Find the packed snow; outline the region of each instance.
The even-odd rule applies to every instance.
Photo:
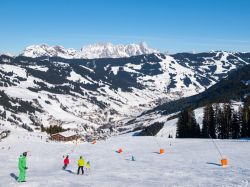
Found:
[[[227,167],[220,166],[220,162],[221,158],[211,140],[207,139],[169,139],[165,137],[136,137],[129,134],[121,136],[113,137],[105,141],[99,141],[95,144],[82,142],[60,143],[50,141],[46,142],[46,136],[42,134],[27,133],[27,132],[16,130],[0,142],[1,153],[0,156],[0,186],[7,187],[21,186],[32,187],[59,187],[63,186],[67,187],[94,186],[177,186],[202,186],[206,187],[221,186],[250,186],[250,181],[249,177],[250,173],[250,142],[246,140],[216,140],[216,144],[227,158],[229,163]],[[15,179],[18,175],[18,167],[17,169],[18,158],[24,151],[28,151],[27,162],[27,172],[26,183],[18,183]],[[91,168],[89,172],[85,170],[85,174],[80,176],[76,175],[77,165],[77,161],[82,154],[86,162],[90,160]],[[66,170],[62,170],[63,162],[63,156],[69,155],[70,163]],[[165,149],[165,154],[159,154],[159,148]],[[119,154],[115,151],[121,148],[124,152]],[[135,156],[135,161],[131,161],[131,156]]]

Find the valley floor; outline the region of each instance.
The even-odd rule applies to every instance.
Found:
[[[119,136],[111,138],[106,141],[101,141],[93,145],[89,143],[82,143],[77,145],[70,143],[65,143],[47,142],[39,137],[25,132],[13,133],[7,138],[0,142],[0,187],[19,186],[38,187],[87,186],[147,186],[246,186],[250,186],[250,141],[238,140],[218,140],[216,141],[221,150],[228,158],[229,163],[228,167],[224,168],[220,166],[220,157],[211,140],[205,139],[171,139],[160,137],[134,137],[130,135]],[[17,169],[18,158],[21,153],[28,150],[29,151],[27,159],[27,182],[19,184],[15,180],[15,176],[18,176],[18,167]],[[91,162],[91,171],[85,175],[81,176],[76,175],[77,165],[77,160],[81,154],[86,160]],[[67,171],[62,170],[63,156],[69,154],[70,160],[70,164]],[[164,148],[166,153],[162,155],[158,154],[160,147]],[[115,152],[121,147],[124,152],[120,154]],[[136,159],[136,161],[131,161],[132,154]]]

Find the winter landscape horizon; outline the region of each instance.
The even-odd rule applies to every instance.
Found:
[[[217,187],[250,187],[250,26],[249,1],[183,0],[134,1],[130,0],[85,1],[49,0],[10,0],[0,2],[0,42],[0,160],[0,187],[76,187],[80,186],[95,187],[114,187],[118,186],[145,187],[157,186],[162,187]]]

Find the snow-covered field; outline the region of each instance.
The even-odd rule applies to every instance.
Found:
[[[224,168],[220,166],[220,157],[211,140],[205,139],[170,139],[163,137],[135,137],[130,134],[121,136],[113,137],[105,141],[96,142],[98,144],[82,143],[78,144],[68,143],[46,142],[45,137],[41,138],[36,134],[18,130],[14,132],[7,138],[0,142],[0,187],[17,186],[30,186],[34,187],[39,186],[46,187],[51,186],[55,187],[70,186],[74,187],[81,186],[182,186],[250,186],[250,142],[242,140],[218,140],[216,141],[223,154],[227,156],[229,163],[228,167]],[[27,182],[20,184],[15,181],[14,176],[18,174],[17,164],[19,155],[25,151],[30,151],[27,160]],[[86,160],[91,162],[91,171],[87,174],[82,176],[75,175],[77,167],[77,160],[81,154]],[[69,154],[70,160],[70,164],[67,171],[62,171],[63,155]],[[166,153],[162,155],[158,154],[160,148],[164,148]],[[114,152],[120,148],[122,148],[124,152],[120,154]],[[136,157],[136,161],[131,161],[132,155]]]

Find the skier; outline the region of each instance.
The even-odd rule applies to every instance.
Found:
[[[69,163],[69,157],[68,154],[64,160],[64,164],[63,169],[65,170],[67,167]]]
[[[81,155],[80,158],[78,161],[78,170],[77,174],[79,175],[80,171],[80,168],[83,175],[84,173],[84,169],[83,171],[84,163],[84,159],[82,157]]]
[[[90,170],[90,161],[88,161],[85,166],[86,168],[86,170]]]
[[[18,166],[19,170],[19,173],[18,182],[27,182],[25,181],[26,175],[26,171],[28,168],[26,166],[26,160],[27,152],[24,152],[21,156],[20,154]]]
[[[86,165],[85,163],[85,169],[86,167],[85,173],[88,175],[90,171],[90,161],[87,161]]]

